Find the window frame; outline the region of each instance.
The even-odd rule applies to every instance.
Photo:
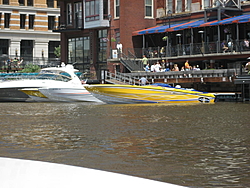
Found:
[[[144,1],[145,5],[144,3],[145,7],[145,18],[153,18],[154,16],[154,9],[153,11],[154,7],[154,1],[152,0],[146,0]],[[148,5],[148,1],[151,1],[150,5],[149,3]],[[150,13],[150,14],[147,13],[151,12]]]
[[[183,0],[176,0],[175,3],[176,7],[175,5],[175,13],[179,13],[183,12],[182,9],[182,4]],[[180,3],[180,7],[179,5]],[[178,5],[178,3],[179,3],[179,4]]]
[[[31,14],[29,16],[29,29],[32,30],[34,29],[34,25],[35,15]]]
[[[9,13],[4,13],[4,28],[10,28],[10,20],[11,14]]]
[[[100,20],[100,1],[98,0],[86,0],[85,3],[85,20],[86,22]]]
[[[25,28],[26,24],[25,26],[26,22],[26,14],[20,14],[20,29],[25,29]]]
[[[53,30],[55,27],[55,16],[48,16],[48,30]]]
[[[66,4],[67,18],[67,25],[72,25],[72,3],[68,3]]]
[[[114,17],[116,18],[120,18],[120,0],[114,0]]]

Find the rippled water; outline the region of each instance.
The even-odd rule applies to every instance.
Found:
[[[227,103],[184,105],[110,105],[83,103],[0,103],[0,156],[53,162],[93,168],[122,173],[192,187],[250,187],[250,125],[249,121],[250,105],[239,103]]]

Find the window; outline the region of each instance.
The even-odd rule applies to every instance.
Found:
[[[67,3],[67,25],[71,25],[72,23],[72,7],[71,3]]]
[[[8,5],[9,5],[9,0],[3,0],[3,4]]]
[[[9,28],[10,26],[10,13],[5,13],[4,16],[4,28]]]
[[[108,34],[108,31],[106,30],[99,30],[98,33],[99,42],[98,47],[98,60],[99,62],[103,62],[107,60],[107,41],[103,39],[107,38]]]
[[[32,60],[33,56],[33,40],[21,40],[21,44],[20,55],[21,57],[25,57],[25,60]]]
[[[85,37],[81,37],[68,39],[68,63],[75,63],[74,67],[78,69],[82,72],[84,72],[85,76],[90,77],[90,60],[91,62],[90,53],[90,37],[86,36]]]
[[[25,14],[21,14],[20,17],[20,29],[25,29],[25,27],[26,15]]]
[[[191,6],[192,0],[186,0],[185,3],[185,12],[187,12],[191,11]]]
[[[33,6],[33,0],[27,0],[27,6]]]
[[[108,8],[108,0],[103,0],[103,14],[104,18],[102,19],[108,19],[108,13],[109,15]]]
[[[8,54],[9,46],[9,40],[7,39],[0,39],[0,56],[3,54],[7,54],[8,56],[9,52]]]
[[[182,11],[182,0],[176,0],[176,11],[175,12],[177,13],[181,13]]]
[[[48,30],[53,30],[55,26],[55,16],[48,16]]]
[[[29,15],[29,29],[34,29],[34,20],[35,16],[33,15]]]
[[[47,0],[47,7],[52,8],[54,8],[54,0]]]
[[[203,8],[210,8],[211,7],[210,2],[210,0],[203,0],[203,4],[202,2]]]
[[[119,18],[120,16],[120,0],[115,0],[115,18]]]
[[[153,16],[153,1],[151,0],[145,0],[145,17],[149,17],[152,18]]]
[[[48,56],[50,58],[56,58],[56,56],[54,52],[56,47],[59,47],[60,45],[60,41],[49,41]]]
[[[24,6],[25,4],[24,0],[18,0],[19,4],[19,6]]]
[[[90,21],[99,20],[100,19],[99,12],[99,0],[86,0],[85,7],[85,17],[86,15],[85,19],[86,21]]]
[[[78,2],[74,4],[75,18],[74,17],[75,21],[75,27],[78,28],[82,28],[82,3],[80,2]]]
[[[172,0],[168,0],[167,3],[167,13],[169,11],[173,12],[173,5]]]

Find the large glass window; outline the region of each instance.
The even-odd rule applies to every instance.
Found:
[[[153,17],[153,0],[145,0],[145,17]]]
[[[98,60],[99,62],[103,62],[107,60],[107,40],[104,40],[107,38],[107,34],[108,34],[107,30],[99,30],[98,32],[99,44],[97,45],[98,47]]]
[[[9,28],[10,26],[10,16],[11,14],[9,13],[5,13],[4,16],[4,28]]]
[[[71,3],[67,3],[67,25],[71,25],[72,23],[72,4]]]
[[[75,68],[79,69],[81,71],[86,74],[90,74],[90,38],[88,37],[80,37],[76,38],[72,38],[68,40],[68,63],[74,63]]]
[[[115,18],[121,17],[120,16],[120,0],[115,0]]]
[[[99,20],[100,19],[99,6],[99,0],[86,0],[85,7],[85,17],[86,15],[85,19],[86,21],[90,21]]]
[[[82,2],[78,2],[74,4],[75,18],[74,17],[75,21],[75,27],[78,28],[82,28],[82,20],[83,22],[82,17]]]
[[[29,15],[29,29],[34,29],[34,23],[35,15]]]

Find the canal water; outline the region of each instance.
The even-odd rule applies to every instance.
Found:
[[[181,105],[148,105],[115,105],[84,103],[0,103],[0,157],[18,158],[52,162],[92,168],[132,175],[190,187],[238,187],[250,187],[250,105],[242,103],[225,103]]]

